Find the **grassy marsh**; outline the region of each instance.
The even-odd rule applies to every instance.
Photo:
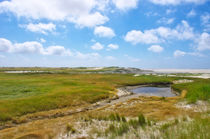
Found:
[[[194,79],[194,82],[190,83],[179,84],[175,84],[171,87],[174,87],[172,88],[180,92],[183,90],[187,90],[187,92],[186,99],[187,99],[189,103],[194,103],[198,100],[204,100],[209,101],[210,99],[210,79]]]
[[[116,92],[116,88],[120,86],[142,84],[149,83],[166,82],[170,82],[174,79],[170,78],[147,76],[132,77],[134,76],[129,74],[124,75],[118,74],[44,74],[34,73],[16,74],[12,74],[0,73],[0,111],[0,121],[5,121],[10,120],[15,117],[21,116],[27,114],[41,111],[45,111],[58,108],[79,106],[86,104],[90,104],[109,97],[113,96]]]
[[[55,73],[23,73],[19,74],[13,73],[0,73],[0,124],[4,125],[5,122],[14,121],[26,117],[40,116],[40,113],[48,117],[52,113],[59,113],[59,110],[68,109],[80,108],[84,106],[88,106],[103,99],[113,97],[116,93],[118,87],[139,85],[140,84],[163,83],[171,83],[175,80],[183,79],[183,77],[172,77],[149,75],[142,75],[135,77],[131,74],[79,74],[80,70],[86,71],[87,69],[80,68],[77,73],[67,73],[65,70],[69,71],[69,69],[54,69],[55,70],[62,70]],[[154,138],[156,137],[177,139],[180,138],[205,138],[209,135],[207,133],[209,130],[209,116],[202,117],[203,113],[180,109],[175,106],[179,101],[187,99],[188,103],[193,103],[199,100],[203,100],[209,103],[210,95],[210,79],[198,79],[188,78],[194,81],[189,83],[173,84],[172,88],[181,93],[184,89],[186,93],[185,98],[181,97],[172,97],[168,98],[154,97],[141,97],[130,100],[126,102],[117,104],[113,106],[107,106],[107,108],[96,110],[89,112],[84,112],[82,118],[85,114],[89,115],[85,118],[85,122],[91,122],[92,120],[105,122],[107,126],[105,133],[97,130],[93,130],[90,132],[98,134],[98,136],[108,136],[114,138],[129,137],[139,138],[143,132],[149,138]],[[49,129],[42,131],[44,135],[54,133],[54,125],[60,123],[58,119],[62,119],[62,125],[58,125],[61,127],[69,134],[79,134],[74,124],[71,120],[74,121],[79,118],[70,118],[67,116],[62,118],[54,119],[55,123],[51,123]],[[41,121],[37,122],[41,125],[36,125],[36,121],[34,121],[35,126],[32,128],[27,127],[27,131],[31,132],[41,130],[37,126],[44,125]],[[5,130],[5,137],[19,135],[19,131],[13,131],[9,133]],[[176,119],[183,115],[191,118],[191,121]],[[160,123],[172,118],[176,118],[174,121],[156,125],[156,123]],[[176,130],[176,133],[171,133],[170,130]],[[42,128],[48,127],[50,125],[46,124]],[[21,127],[21,131],[26,129],[26,127]],[[42,121],[54,121],[52,120],[46,119]],[[158,133],[157,135],[152,134],[153,132]],[[50,110],[56,110],[51,113]],[[27,68],[23,70],[31,70]],[[144,115],[139,115],[140,112]]]

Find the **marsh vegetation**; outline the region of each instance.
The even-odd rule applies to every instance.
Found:
[[[51,71],[49,72],[9,73],[0,72],[0,125],[2,129],[12,126],[11,130],[5,130],[0,130],[0,138],[16,138],[20,136],[27,135],[29,131],[37,133],[38,130],[43,129],[38,135],[43,136],[43,135],[57,138],[61,135],[65,138],[77,138],[85,131],[87,138],[95,138],[99,137],[106,138],[160,138],[208,138],[210,126],[208,112],[209,114],[210,88],[210,79],[198,79],[182,77],[173,77],[141,74],[143,75],[134,76],[134,74],[98,73],[89,73],[90,69],[45,69],[41,69],[6,69],[9,70],[34,70]],[[171,84],[172,89],[180,93],[180,95],[171,97],[143,96],[115,104],[111,105],[104,105],[104,107],[96,107],[93,109],[79,112],[81,108],[86,108],[89,106],[96,105],[103,100],[108,100],[117,99],[117,89],[125,86],[146,85],[148,84]],[[205,111],[198,111],[191,107],[187,110],[187,106],[194,106],[199,109],[199,105],[196,104],[201,101]],[[189,82],[173,84],[173,81],[188,79],[194,82]],[[92,69],[100,71],[116,69],[115,67],[104,69]],[[181,103],[186,101],[186,106],[177,107]],[[38,122],[37,121],[39,118],[44,116],[46,118]],[[76,114],[69,114],[71,110],[75,110]],[[80,74],[80,70],[89,72]],[[61,128],[55,129],[55,125]],[[100,122],[101,128],[97,127]],[[24,129],[26,132],[19,132]],[[49,125],[47,119],[51,121]],[[33,124],[33,128],[28,125]],[[45,132],[44,127],[48,127]],[[26,124],[21,125],[22,122]],[[177,132],[170,132],[172,130]],[[66,114],[62,114],[61,111]],[[12,130],[14,128],[18,130]],[[96,128],[99,130],[94,130]]]

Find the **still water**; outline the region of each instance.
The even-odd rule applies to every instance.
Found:
[[[137,88],[130,90],[134,93],[145,95],[152,96],[168,97],[171,97],[176,96],[172,91],[171,87],[140,87],[138,88]]]

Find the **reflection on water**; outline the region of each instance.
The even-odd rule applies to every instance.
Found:
[[[171,87],[140,87],[138,88],[137,88],[130,90],[134,93],[142,94],[144,95],[155,96],[170,97],[176,96],[173,92],[172,94],[172,90]]]

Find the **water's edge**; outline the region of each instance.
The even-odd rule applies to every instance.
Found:
[[[119,89],[123,90],[127,92],[126,94],[128,94],[128,91],[130,95],[133,94],[138,94],[138,93],[134,93],[133,90],[138,88],[145,87],[161,87],[159,88],[164,87],[169,87],[171,89],[171,93],[175,95],[175,96],[179,96],[180,94],[180,93],[174,90],[171,85],[173,84],[170,83],[153,83],[149,84],[145,84],[132,86],[126,86]],[[140,95],[145,95],[143,94],[139,93]],[[158,97],[160,97],[159,95]]]

